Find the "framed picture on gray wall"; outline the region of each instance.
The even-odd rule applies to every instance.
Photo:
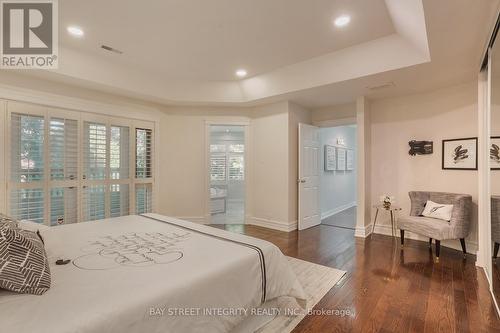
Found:
[[[346,155],[346,170],[350,171],[354,170],[354,152],[352,149],[348,149]]]
[[[478,140],[476,136],[472,138],[467,138],[444,140],[442,142],[442,170],[477,170],[478,162],[477,149],[478,151]]]
[[[324,150],[324,167],[325,171],[335,171],[336,169],[336,148],[333,146],[329,145],[325,145]]]
[[[346,170],[346,149],[341,148],[337,148],[337,170],[344,171],[342,170]]]
[[[496,137],[491,137],[490,145],[490,166],[492,170],[500,170],[500,136],[494,136]]]

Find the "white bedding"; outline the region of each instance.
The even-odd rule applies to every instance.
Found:
[[[281,296],[290,296],[300,300],[305,299],[303,291],[286,259],[279,249],[269,242],[189,222],[152,214],[146,216],[131,216],[55,227],[43,233],[51,264],[52,288],[42,296],[16,294],[0,290],[0,315],[2,332],[48,332],[52,333],[65,332],[229,332],[246,319],[243,309],[250,309]],[[217,309],[240,309],[234,313],[218,315],[202,315],[206,311]],[[73,260],[70,264],[58,266],[52,263],[59,257]]]

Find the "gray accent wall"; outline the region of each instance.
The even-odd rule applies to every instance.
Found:
[[[330,145],[354,150],[354,159],[356,159],[356,125],[347,125],[320,129],[321,151],[320,165],[321,169],[320,176],[320,206],[322,218],[325,218],[348,208],[353,207],[356,203],[357,193],[357,182],[356,162],[354,162],[354,170],[350,171],[325,171],[324,164],[324,145]],[[343,138],[345,145],[340,145],[336,142],[338,138]]]

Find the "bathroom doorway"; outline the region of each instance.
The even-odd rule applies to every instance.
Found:
[[[245,224],[245,182],[246,178],[245,157],[246,148],[245,139],[246,126],[232,125],[209,125],[209,195],[210,223],[215,224]]]

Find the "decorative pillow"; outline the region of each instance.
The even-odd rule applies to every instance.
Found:
[[[18,226],[18,225],[17,221],[13,219],[2,214],[0,214],[0,229],[5,228],[17,228]]]
[[[453,209],[453,205],[449,204],[441,204],[428,200],[422,213],[423,216],[433,218],[449,221],[451,220],[452,211]]]
[[[40,295],[44,293],[50,288],[51,280],[49,265],[42,241],[35,232],[10,227],[6,226],[7,222],[0,225],[0,288],[16,292]]]
[[[44,240],[41,234],[41,232],[45,231],[50,229],[50,227],[40,223],[35,222],[28,220],[22,220],[18,222],[18,226],[20,229],[34,232],[38,235],[42,242],[44,244]]]
[[[39,231],[46,230],[50,229],[50,227],[46,225],[28,220],[22,220],[18,222],[18,227],[21,229],[35,232]]]

